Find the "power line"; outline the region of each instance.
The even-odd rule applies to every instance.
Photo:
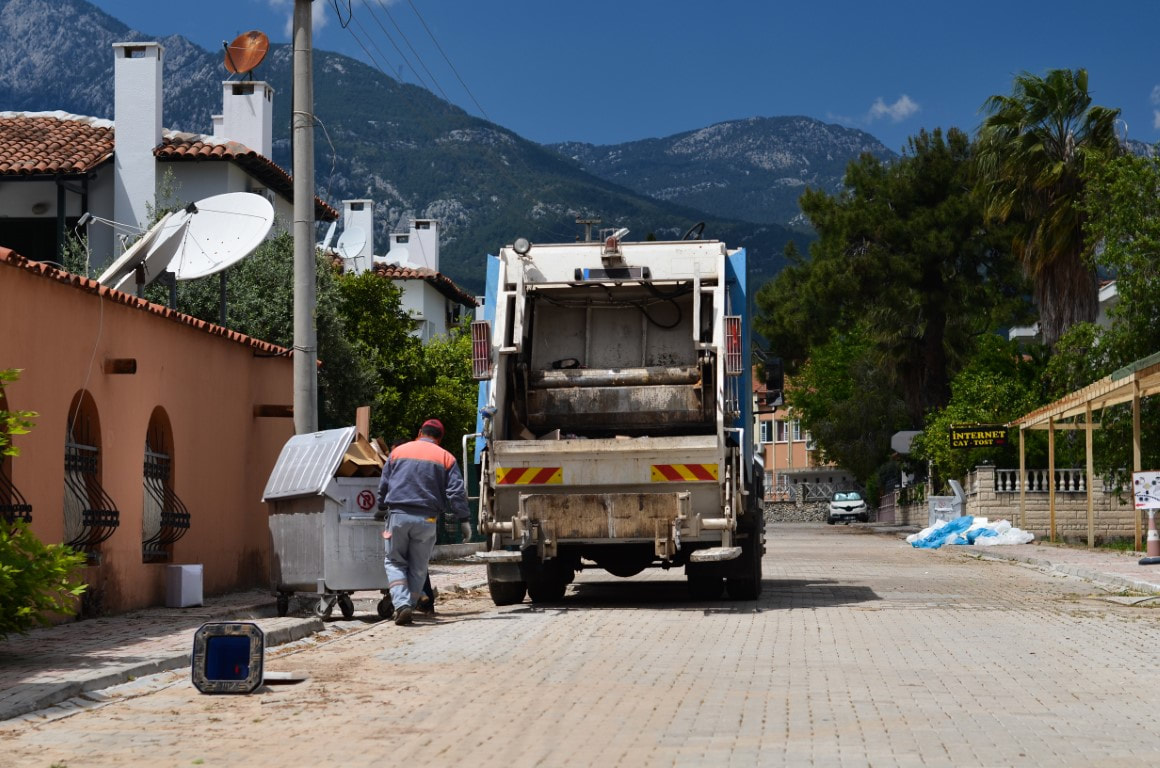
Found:
[[[407,0],[409,5],[450,68],[482,115],[490,121],[490,118],[461,77],[424,20],[412,0]]]
[[[382,0],[377,0],[383,11],[404,41],[415,58],[423,68],[445,101],[451,101],[439,83],[437,79],[427,66],[420,55],[412,45],[406,35]]]
[[[352,16],[350,21],[355,25],[357,25],[359,29],[366,38],[370,44],[378,53],[381,58],[389,65],[388,59],[375,42],[372,37],[363,26],[359,20]],[[402,68],[400,67],[398,71],[398,76],[401,81],[402,78]],[[380,70],[383,70],[380,65]]]
[[[371,16],[387,38],[405,64],[413,73],[418,81],[428,90],[432,90],[430,86],[422,77],[416,69],[407,58],[396,42],[394,38],[387,30],[379,19],[374,10],[368,3],[367,9]],[[400,68],[400,80],[402,79],[401,70]]]

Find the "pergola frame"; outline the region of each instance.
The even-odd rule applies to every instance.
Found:
[[[1094,548],[1094,511],[1092,495],[1093,471],[1093,431],[1101,425],[1093,423],[1092,412],[1114,405],[1132,402],[1133,444],[1133,472],[1141,472],[1141,428],[1140,405],[1142,398],[1160,393],[1160,353],[1156,353],[1119,369],[1110,375],[1008,423],[1009,427],[1019,426],[1020,516],[1021,526],[1026,526],[1026,477],[1024,431],[1030,429],[1048,430],[1049,518],[1050,541],[1056,540],[1055,518],[1054,443],[1056,430],[1085,430],[1088,546]],[[1141,515],[1135,514],[1135,549],[1140,551],[1142,535]],[[1059,423],[1063,420],[1081,417],[1084,421]]]

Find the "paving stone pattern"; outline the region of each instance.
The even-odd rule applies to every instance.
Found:
[[[1132,556],[1030,545],[1001,553],[965,548],[917,550],[868,526],[801,524],[772,527],[763,597],[758,602],[692,601],[679,572],[649,571],[626,581],[584,571],[558,606],[493,607],[483,591],[448,596],[437,615],[405,628],[383,621],[288,644],[271,655],[270,668],[305,668],[311,677],[297,686],[267,686],[251,696],[202,696],[177,672],[164,673],[90,707],[74,701],[0,724],[0,764],[20,766],[210,765],[425,766],[470,765],[477,768],[536,766],[1030,766],[1153,765],[1160,746],[1154,715],[1160,706],[1160,676],[1154,650],[1160,642],[1160,619],[1146,590],[1154,576]]]

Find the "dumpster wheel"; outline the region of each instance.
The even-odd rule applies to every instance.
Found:
[[[334,606],[337,599],[335,596],[324,596],[319,598],[314,607],[313,612],[315,616],[321,619],[326,619],[330,618]]]
[[[277,617],[285,617],[288,613],[290,596],[289,594],[279,592],[276,599]]]
[[[350,595],[346,593],[342,593],[338,595],[337,602],[344,619],[348,620],[352,618],[354,614],[354,606],[353,601]]]
[[[377,603],[377,612],[381,619],[385,620],[389,620],[393,617],[394,613],[393,605],[390,596],[385,596]]]

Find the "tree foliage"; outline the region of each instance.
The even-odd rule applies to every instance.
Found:
[[[76,599],[87,587],[76,577],[86,558],[63,544],[45,545],[31,532],[24,521],[9,522],[0,515],[0,641],[13,633],[23,633],[37,625],[50,623],[47,614],[68,612],[73,609]],[[0,458],[19,455],[18,448],[11,443],[11,436],[28,433],[36,414],[28,411],[10,411],[0,407]],[[0,405],[4,402],[5,386],[17,380],[19,371],[14,369],[0,370]]]
[[[814,356],[857,342],[864,345],[857,356],[863,372],[843,409],[833,406],[857,422],[863,414],[887,414],[891,417],[865,423],[885,432],[862,444],[878,446],[880,463],[888,457],[890,431],[921,427],[927,411],[947,403],[950,379],[969,359],[979,336],[1026,315],[1017,265],[1003,246],[1002,234],[982,227],[982,210],[971,192],[972,146],[966,134],[953,128],[944,136],[940,130],[912,137],[902,158],[889,166],[868,155],[849,165],[845,191],[833,196],[814,189],[802,196],[802,207],[819,233],[807,261],[794,262],[758,292],[758,330],[769,342],[773,353],[782,356],[791,375],[800,373]],[[819,403],[804,420],[825,451],[836,458],[839,454],[824,436],[828,430],[815,420],[825,409]],[[898,422],[893,417],[895,403],[902,402],[905,418]]]
[[[1014,224],[1010,246],[1033,283],[1043,341],[1052,347],[1066,329],[1077,322],[1094,321],[1098,307],[1096,272],[1088,256],[1083,230],[1086,214],[1082,205],[1086,172],[1122,151],[1113,128],[1120,111],[1092,105],[1086,70],[1055,69],[1040,77],[1025,72],[1014,79],[1011,95],[993,95],[982,106],[987,115],[978,134],[978,186],[984,198],[987,221]]]
[[[932,461],[940,477],[960,477],[979,464],[990,463],[1002,466],[1018,466],[1018,435],[1012,432],[1013,437],[1005,447],[963,449],[950,447],[950,428],[955,425],[988,424],[1003,424],[1030,412],[1045,401],[1043,378],[1044,362],[1041,356],[1027,355],[1015,344],[995,334],[988,334],[981,342],[973,358],[956,376],[951,384],[952,394],[947,405],[929,414],[923,432],[914,439],[913,452],[914,458]],[[1042,435],[1036,433],[1027,446],[1027,458],[1031,466],[1041,466],[1045,456]]]

